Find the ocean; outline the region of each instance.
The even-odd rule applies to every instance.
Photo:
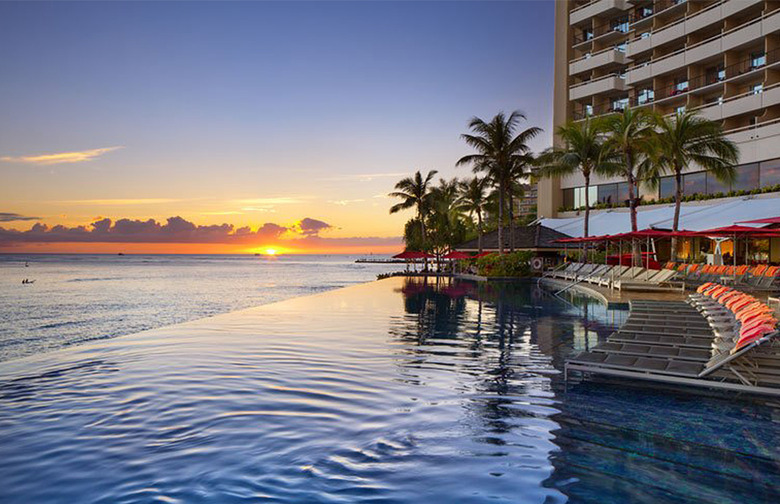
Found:
[[[75,255],[63,254],[40,255],[9,254],[0,256],[0,362],[96,340],[110,338],[309,294],[374,280],[378,274],[402,269],[404,265],[354,263],[359,256],[337,255],[286,255],[273,257],[246,255]],[[26,278],[35,283],[22,284]]]

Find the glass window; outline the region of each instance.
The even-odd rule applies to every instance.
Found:
[[[652,102],[654,98],[654,92],[652,88],[647,88],[640,90],[637,96],[637,103],[641,105],[647,103]]]
[[[693,173],[685,174],[683,178],[683,191],[684,195],[702,194],[706,193],[706,176],[705,172],[695,172]]]
[[[738,191],[741,190],[752,190],[759,187],[759,167],[758,163],[751,163],[753,164],[742,165],[737,167],[736,179],[733,185],[733,189]]]
[[[625,53],[627,48],[627,42],[623,42],[623,43],[615,45],[615,50]]]
[[[677,114],[681,114],[685,112],[686,108],[687,107],[683,105],[683,106],[676,107],[675,112]]]
[[[618,202],[617,197],[617,184],[604,184],[598,186],[598,203],[614,204]]]
[[[728,193],[731,189],[729,184],[725,184],[721,182],[713,175],[708,173],[707,176],[707,194]]]
[[[679,78],[675,80],[675,89],[679,92],[684,92],[688,90],[689,83],[687,78]]]
[[[659,194],[659,198],[665,198],[674,197],[675,193],[675,181],[674,177],[663,177],[660,179]]]
[[[765,65],[766,63],[766,53],[761,51],[751,53],[751,69],[755,69]]]
[[[622,98],[616,99],[612,101],[612,111],[621,111],[625,109],[629,105],[629,101],[628,97],[626,97]]]
[[[586,104],[585,107],[585,115],[588,116],[592,116],[593,114],[593,106],[590,104]]]
[[[759,94],[763,92],[763,83],[759,83],[752,86],[751,85],[750,91],[754,94]]]
[[[617,200],[619,203],[626,204],[629,199],[629,188],[627,182],[617,183]]]
[[[780,184],[780,159],[776,159],[774,160],[761,162],[760,167],[760,181],[761,187],[768,187]]]
[[[563,189],[563,206],[568,209],[574,208],[574,188],[568,189]]]

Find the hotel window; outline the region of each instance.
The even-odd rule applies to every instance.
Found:
[[[753,85],[750,88],[750,92],[755,95],[763,92],[763,85],[764,84],[761,83]]]
[[[627,42],[623,42],[623,43],[615,45],[615,50],[619,52],[625,53],[627,48]]]
[[[574,189],[574,208],[578,209],[585,207],[585,187],[579,187]],[[588,199],[591,206],[593,206],[597,203],[598,199],[598,194],[596,186],[590,186],[588,189]]]
[[[574,208],[574,189],[573,188],[569,189],[563,189],[563,204],[564,208],[569,209]]]
[[[611,21],[611,27],[613,31],[618,31],[624,33],[628,32],[629,24],[627,18],[623,17],[623,18],[616,19]]]
[[[593,114],[593,106],[590,104],[586,104],[584,108],[584,112],[586,117],[592,116]]]
[[[757,52],[753,52],[750,57],[751,63],[750,70],[762,67],[766,64],[766,55],[764,51]]]
[[[687,78],[679,78],[675,79],[675,84],[674,88],[676,92],[672,94],[677,94],[682,93],[688,91],[688,87],[689,83]]]
[[[598,186],[598,202],[600,203],[613,204],[618,202],[617,196],[618,192],[617,184],[604,184]]]
[[[612,111],[621,111],[623,110],[629,106],[629,101],[628,97],[621,97],[623,98],[614,99],[612,102]]]
[[[683,191],[685,195],[703,194],[706,193],[706,176],[705,172],[696,172],[694,173],[685,174],[683,178]]]
[[[675,112],[675,114],[679,114],[677,115],[684,113],[686,109],[686,106],[684,105],[682,106],[676,107]]]
[[[582,40],[585,41],[589,40],[593,38],[593,34],[592,30],[588,29],[583,29],[582,32]]]
[[[730,184],[727,183],[725,184],[720,181],[713,175],[708,173],[706,176],[707,180],[707,194],[728,193],[731,189]]]
[[[706,83],[710,84],[721,81],[725,79],[725,70],[723,65],[719,65],[712,67],[708,68],[705,73]]]
[[[641,105],[647,103],[652,102],[654,98],[654,92],[652,88],[647,88],[640,90],[637,96],[637,103]]]
[[[628,202],[629,198],[628,183],[623,182],[617,184],[617,203],[624,203]],[[640,195],[636,194],[635,196],[637,197]]]
[[[651,35],[651,33],[649,32],[644,32],[640,34],[639,38],[641,39],[645,39],[650,37]]]
[[[731,188],[736,191],[745,190],[752,190],[759,187],[759,167],[758,163],[754,163],[738,166],[736,172],[736,178]]]
[[[768,187],[780,184],[780,159],[775,159],[775,160],[760,162],[760,181],[761,187]]]
[[[639,18],[642,18],[650,16],[653,14],[653,8],[650,6],[643,6],[645,7],[641,7],[638,11],[638,14]],[[648,35],[649,37],[649,32]]]
[[[659,190],[659,198],[665,198],[674,197],[675,193],[675,181],[674,177],[662,177],[660,181]]]

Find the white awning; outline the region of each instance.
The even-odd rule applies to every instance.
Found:
[[[780,197],[772,195],[774,197],[749,197],[733,198],[710,204],[696,202],[683,204],[681,208],[679,229],[698,231],[732,225],[740,221],[780,216]],[[628,209],[622,208],[613,210],[591,211],[589,223],[589,235],[593,236],[619,234],[631,231],[630,216]],[[658,229],[671,229],[674,215],[674,204],[639,206],[637,216],[637,229],[653,228]],[[545,218],[538,221],[543,225],[574,237],[583,237],[583,227],[584,213],[576,217],[555,219]]]

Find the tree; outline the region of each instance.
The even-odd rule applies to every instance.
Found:
[[[736,174],[734,166],[737,162],[739,153],[736,145],[724,137],[723,128],[720,123],[706,119],[689,110],[669,117],[659,115],[654,118],[656,132],[653,139],[653,159],[658,174],[671,173],[675,178],[675,207],[672,231],[678,231],[681,205],[684,189],[682,182],[683,171],[690,166],[695,166],[713,175],[723,183],[732,183]],[[672,253],[676,258],[676,237],[672,238]]]
[[[439,184],[430,189],[430,211],[427,218],[427,226],[430,243],[434,251],[438,255],[445,253],[456,243],[462,242],[465,238],[466,230],[463,215],[458,206],[459,188],[459,183],[457,179],[446,180],[441,178]]]
[[[589,236],[589,226],[590,204],[589,192],[591,175],[601,174],[614,170],[615,157],[613,152],[605,141],[601,122],[587,118],[581,122],[570,121],[558,128],[556,132],[563,145],[559,147],[550,148],[540,155],[537,161],[539,177],[559,177],[579,173],[583,176],[585,183],[585,210],[583,228],[583,233],[585,237]]]
[[[520,111],[514,111],[507,117],[503,112],[499,112],[489,123],[477,117],[471,119],[468,126],[472,133],[460,135],[477,153],[464,156],[456,162],[456,166],[471,165],[475,173],[484,172],[493,183],[497,185],[499,198],[498,213],[498,227],[499,253],[503,253],[504,202],[507,196],[508,188],[516,169],[519,164],[528,164],[531,160],[531,152],[528,142],[539,134],[542,130],[536,127],[530,127],[515,135],[518,125],[525,117]]]
[[[483,250],[483,214],[488,203],[485,185],[485,179],[481,179],[477,177],[474,177],[465,181],[461,181],[459,185],[460,193],[457,202],[458,209],[473,218],[476,216],[477,223],[478,243],[478,247],[480,254]]]
[[[650,158],[652,150],[654,131],[654,125],[653,114],[644,109],[633,109],[626,107],[621,113],[608,116],[604,121],[604,128],[607,135],[607,142],[612,151],[619,157],[619,163],[610,164],[609,175],[620,176],[626,180],[628,188],[630,219],[632,231],[637,231],[637,208],[639,201],[639,183],[654,177],[653,164]]]
[[[389,196],[402,199],[402,201],[392,206],[389,211],[391,214],[396,213],[402,210],[415,207],[416,211],[416,217],[419,222],[423,247],[426,242],[426,236],[425,219],[429,210],[430,197],[430,183],[437,172],[436,170],[430,170],[424,179],[418,170],[413,177],[407,177],[400,180],[395,186],[396,191],[389,193]]]

